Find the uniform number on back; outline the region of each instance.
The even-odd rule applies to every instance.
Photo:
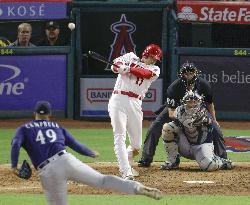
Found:
[[[39,130],[37,134],[36,141],[42,143],[40,144],[44,144],[46,143],[46,139],[47,137],[50,141],[49,142],[51,143],[55,141],[57,137],[56,132],[54,130],[50,129],[49,129],[45,131],[45,133],[42,132],[42,130]]]
[[[142,78],[137,77],[136,84],[140,86],[142,84],[144,79]]]

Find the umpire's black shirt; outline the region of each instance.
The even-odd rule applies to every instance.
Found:
[[[165,103],[168,107],[174,109],[181,104],[181,100],[184,96],[187,90],[185,85],[180,78],[178,78],[168,87],[167,92],[167,102]],[[209,82],[206,80],[200,77],[199,76],[195,82],[193,91],[194,90],[195,90],[199,93],[198,94],[204,97],[204,102],[209,103],[209,104],[213,103],[213,96],[211,87]]]

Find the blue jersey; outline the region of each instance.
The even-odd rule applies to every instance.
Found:
[[[74,150],[79,153],[87,156],[94,157],[96,154],[84,145],[77,142],[69,132],[65,129],[61,127],[55,122],[50,121],[46,120],[35,120],[23,125],[18,128],[14,137],[12,141],[11,158],[12,162],[12,167],[16,167],[18,162],[18,158],[20,149],[22,147],[26,150],[35,168],[44,161],[62,150],[64,150],[66,145]]]

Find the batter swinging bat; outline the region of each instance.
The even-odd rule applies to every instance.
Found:
[[[103,56],[93,51],[88,51],[88,56],[92,57],[92,58],[104,63],[115,66],[117,67],[118,66],[108,60]]]

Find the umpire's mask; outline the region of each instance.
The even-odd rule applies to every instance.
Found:
[[[182,64],[178,73],[178,77],[182,79],[182,82],[184,82],[185,86],[189,86],[194,84],[198,76],[199,72],[199,71],[193,63],[185,62],[187,63]],[[187,76],[189,72],[192,76],[193,75],[190,79],[188,78],[187,77]]]

